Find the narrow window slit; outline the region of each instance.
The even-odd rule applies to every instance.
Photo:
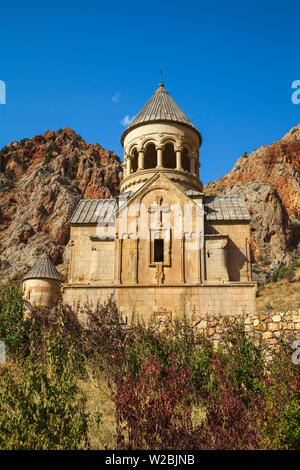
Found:
[[[154,262],[163,262],[164,260],[164,240],[162,239],[155,239],[154,242]]]

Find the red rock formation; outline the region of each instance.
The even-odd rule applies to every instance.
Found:
[[[211,192],[217,191],[219,193],[238,183],[261,182],[270,184],[275,188],[281,200],[283,205],[290,216],[300,216],[300,124],[291,130],[280,140],[268,146],[263,146],[253,152],[247,157],[242,157],[238,159],[232,171],[225,175],[217,181],[208,184],[205,189]]]
[[[56,132],[48,131],[31,139],[24,139],[19,142],[13,142],[0,151],[0,241],[1,245],[0,256],[0,278],[10,276],[15,278],[24,274],[36,259],[37,255],[43,250],[47,251],[55,264],[61,265],[59,268],[65,277],[67,272],[67,260],[63,263],[64,251],[69,239],[69,218],[80,198],[109,198],[118,194],[122,171],[120,159],[115,153],[105,149],[98,144],[94,145],[86,142],[71,129],[66,128]]]
[[[209,194],[244,194],[252,218],[251,225],[251,247],[252,261],[259,264],[253,268],[258,274],[257,279],[261,281],[262,265],[269,266],[272,273],[272,267],[290,263],[292,258],[292,252],[299,242],[299,230],[292,225],[293,218],[300,216],[300,125],[297,125],[277,142],[268,146],[263,146],[253,152],[248,156],[243,156],[238,159],[233,169],[217,181],[212,182],[205,186],[204,191]],[[267,274],[265,280],[269,279]]]

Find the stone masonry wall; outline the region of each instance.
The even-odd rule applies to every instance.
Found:
[[[287,341],[291,342],[300,338],[300,310],[296,311],[291,311],[271,313],[267,312],[244,315],[207,315],[198,320],[194,325],[199,332],[206,334],[214,341],[214,347],[218,345],[228,327],[239,322],[243,322],[245,330],[250,336],[258,340],[261,336],[264,345],[273,348],[277,345],[282,332]]]

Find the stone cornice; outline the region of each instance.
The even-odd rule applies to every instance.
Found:
[[[203,187],[202,183],[198,177],[186,172],[181,171],[174,169],[161,168],[159,169],[154,168],[150,169],[140,170],[130,175],[125,177],[122,181],[120,186],[121,194],[127,189],[131,186],[137,184],[144,183],[153,177],[154,174],[159,172],[163,174],[165,173],[168,177],[171,180],[192,189],[196,189],[202,191]]]

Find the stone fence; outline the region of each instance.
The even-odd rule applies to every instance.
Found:
[[[264,345],[273,348],[277,345],[282,334],[287,341],[291,342],[295,340],[300,340],[300,310],[295,311],[291,311],[271,313],[267,312],[261,313],[242,315],[206,315],[193,324],[199,332],[206,334],[212,339],[215,347],[218,345],[224,334],[230,325],[232,325],[243,322],[245,330],[250,336],[258,340],[261,336]]]

